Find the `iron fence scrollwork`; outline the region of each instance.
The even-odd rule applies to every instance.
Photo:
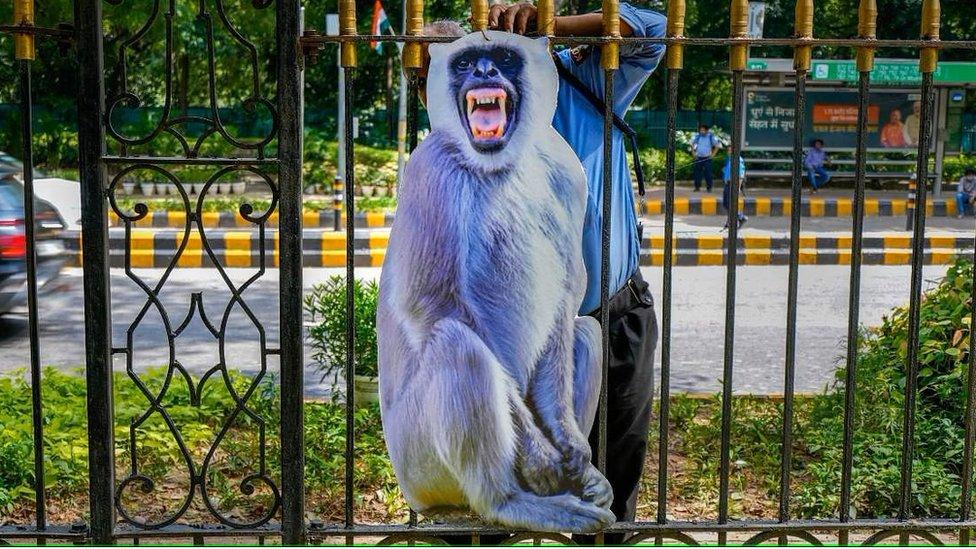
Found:
[[[976,50],[976,42],[939,40],[939,1],[924,0],[918,40],[877,40],[876,0],[860,0],[858,34],[856,38],[814,38],[814,0],[797,1],[793,38],[747,38],[746,0],[730,0],[731,26],[728,38],[685,37],[685,0],[669,0],[667,33],[664,37],[621,38],[617,0],[603,0],[603,37],[555,37],[553,0],[539,0],[540,30],[556,46],[602,45],[605,103],[613,106],[613,77],[621,44],[666,44],[667,145],[664,196],[661,389],[655,521],[617,523],[606,531],[628,535],[628,543],[768,542],[852,543],[852,532],[862,532],[865,545],[914,536],[935,544],[956,532],[960,544],[970,542],[973,459],[976,433],[976,360],[970,351],[959,518],[911,519],[914,430],[924,249],[927,159],[933,131],[933,77],[940,49]],[[401,42],[409,86],[408,133],[412,149],[418,136],[418,72],[423,62],[421,44],[451,39],[423,36],[424,0],[407,0],[405,35],[358,35],[354,1],[340,1],[341,33],[334,37],[303,30],[299,0],[253,0],[247,8],[275,15],[275,75],[263,75],[274,82],[275,98],[265,92],[257,45],[232,21],[226,1],[200,2],[194,9],[205,48],[199,54],[206,69],[207,115],[178,114],[173,105],[176,0],[153,0],[146,18],[119,43],[110,71],[118,85],[107,92],[102,9],[124,7],[127,0],[76,0],[74,29],[35,27],[30,0],[15,0],[16,21],[0,27],[0,33],[13,35],[19,72],[25,166],[31,166],[31,68],[34,39],[75,40],[78,69],[79,168],[82,192],[86,362],[89,441],[89,523],[85,526],[48,524],[43,482],[35,488],[35,524],[0,528],[0,539],[77,539],[109,544],[124,539],[179,537],[202,543],[214,536],[276,536],[289,545],[321,540],[438,543],[462,534],[475,543],[502,535],[507,543],[572,542],[562,534],[500,531],[491,527],[427,525],[412,511],[406,524],[366,525],[356,522],[353,372],[355,335],[352,321],[346,334],[347,382],[343,520],[335,525],[307,520],[304,470],[302,258],[303,60],[325,47],[337,47],[346,84],[346,112],[352,113],[358,46],[367,41]],[[853,48],[859,73],[844,401],[844,427],[837,518],[799,521],[790,510],[801,208],[791,208],[784,389],[778,512],[776,520],[734,520],[729,511],[737,265],[742,261],[736,232],[747,47],[790,46],[794,53],[794,116],[803,114],[813,47],[824,45]],[[668,455],[675,248],[675,136],[684,51],[687,46],[728,48],[734,112],[728,243],[724,251],[726,283],[718,506],[714,517],[692,522],[671,519],[668,513]],[[922,109],[917,171],[919,205],[914,214],[902,456],[898,517],[886,521],[851,517],[858,317],[862,263],[868,101],[875,50],[894,47],[919,50]],[[235,282],[201,220],[216,181],[246,173],[272,198],[263,212],[246,203],[237,212],[258,234],[258,267],[242,282]],[[124,210],[117,195],[124,178],[138,172],[152,173],[173,185],[184,214],[175,249],[154,280],[141,271],[132,251],[133,227],[150,213],[146,202]],[[188,484],[177,507],[152,519],[126,502],[137,492],[152,492],[156,482],[139,464],[140,426],[153,417],[163,422],[179,449]],[[245,520],[227,514],[209,495],[215,456],[235,424],[246,419],[258,433],[254,468],[236,480],[240,494],[265,498],[260,510]],[[197,406],[206,387],[219,385],[234,402],[201,460],[186,445],[179,425],[165,404],[168,391],[183,383]],[[270,119],[267,132],[255,139],[238,138],[223,120],[215,41],[220,32],[237,48],[250,71],[240,108]],[[172,311],[160,297],[189,246],[199,245],[231,298],[219,311],[205,308],[201,293],[190,294],[186,311]],[[131,53],[161,33],[163,46],[160,117],[145,132],[128,132],[118,121],[121,110],[147,108],[147,100],[129,86]],[[108,211],[117,215],[127,244],[119,265],[122,275],[140,290],[142,303],[118,347],[113,343]],[[27,199],[29,325],[35,476],[44,479],[42,406],[31,200]],[[124,357],[126,374],[145,400],[145,408],[129,423],[126,471],[115,470],[113,359]],[[253,398],[275,357],[281,370],[280,479],[269,473],[267,420],[255,411]],[[355,147],[351,115],[342,131],[346,146],[345,215],[347,297],[344,312],[351,319],[355,313]],[[137,331],[151,314],[163,324],[168,359],[162,386],[150,388],[135,365]],[[250,323],[257,335],[260,367],[239,386],[231,379],[227,325],[235,317]],[[179,337],[196,320],[213,338],[219,360],[195,380],[178,356]],[[248,301],[249,290],[273,268],[279,269],[279,344],[277,348]],[[603,212],[602,304],[608,301],[610,185],[604,185]],[[801,203],[803,124],[797,124],[793,142],[792,205]],[[205,167],[211,172],[194,199],[177,168],[189,165]],[[610,107],[604,114],[604,179],[609,179],[613,145]],[[473,29],[487,27],[487,2],[471,0]],[[185,517],[198,497],[212,523],[192,524]],[[213,140],[243,153],[233,155],[204,153]],[[278,247],[272,250],[267,222],[278,213]],[[178,145],[164,154],[144,153],[165,139]],[[606,430],[606,393],[602,394],[598,424]],[[32,171],[25,170],[25,197],[33,196]],[[604,439],[597,454],[602,468],[606,460]]]

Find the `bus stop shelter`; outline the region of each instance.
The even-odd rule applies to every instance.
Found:
[[[916,59],[878,58],[871,74],[871,89],[868,117],[868,153],[886,158],[913,154],[917,150],[921,76]],[[793,98],[793,60],[785,58],[750,58],[747,67],[748,86],[743,104],[743,144],[746,151],[790,151],[796,119]],[[854,60],[814,60],[809,74],[806,110],[799,119],[804,122],[804,135],[810,139],[822,138],[828,150],[853,152],[856,137],[857,101],[856,85],[858,73]],[[936,115],[931,153],[934,157],[933,183],[936,195],[941,195],[943,161],[946,155],[960,153],[963,133],[963,114],[967,104],[966,89],[976,85],[976,62],[941,62],[934,75]],[[890,163],[903,162],[909,170],[915,160],[888,159]]]

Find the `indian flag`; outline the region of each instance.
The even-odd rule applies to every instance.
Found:
[[[380,0],[374,0],[373,12],[371,30],[371,34],[376,35],[381,35],[387,33],[392,34],[392,28],[388,18],[383,8]],[[370,46],[379,52],[382,52],[382,42],[372,41]]]

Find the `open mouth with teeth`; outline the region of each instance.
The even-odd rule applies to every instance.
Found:
[[[484,148],[492,148],[503,145],[503,141],[510,124],[510,101],[508,92],[504,88],[494,87],[470,89],[465,95],[467,120],[472,142],[477,146]]]

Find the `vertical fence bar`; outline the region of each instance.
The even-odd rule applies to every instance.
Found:
[[[108,220],[105,202],[106,176],[102,159],[105,149],[103,119],[104,107],[101,0],[76,0],[74,13],[77,36],[77,57],[80,77],[77,93],[79,165],[83,234],[82,243],[85,322],[87,410],[89,449],[90,539],[97,544],[103,545],[112,543],[115,518],[114,493],[114,446],[111,345],[111,305],[108,251]]]
[[[408,87],[407,134],[407,150],[411,152],[416,148],[418,139],[417,134],[419,104],[418,95],[418,73],[422,65],[422,52],[419,44],[407,42],[403,45],[402,56],[402,68],[408,75],[406,80]],[[404,26],[407,35],[414,36],[422,35],[424,23],[424,7],[423,0],[405,0],[405,22]],[[409,525],[414,528],[419,521],[415,509],[410,509],[409,516]]]
[[[796,361],[796,337],[800,232],[802,189],[803,120],[806,98],[806,78],[811,65],[812,45],[800,45],[794,49],[794,64],[795,76],[793,162],[790,219],[790,243],[784,384],[784,402],[783,406],[779,508],[778,522],[784,523],[789,520],[791,487],[793,410]],[[813,40],[813,0],[798,0],[795,7],[795,37],[806,40]],[[780,537],[780,544],[786,544],[786,535]]]
[[[353,121],[353,81],[357,64],[356,42],[341,42],[341,62],[345,77],[345,111],[347,115],[344,121],[343,138],[346,151],[345,163],[346,179],[345,197],[346,209],[346,331],[345,337],[346,353],[346,392],[345,397],[346,427],[344,511],[345,526],[351,529],[354,525],[354,502],[355,432],[354,418],[355,398],[355,246],[355,195]],[[356,35],[356,7],[355,0],[340,0],[340,33],[345,36]],[[347,543],[352,543],[352,539],[347,537]]]
[[[667,521],[669,423],[671,348],[671,325],[672,321],[674,222],[676,133],[678,102],[678,86],[683,65],[683,44],[671,42],[667,47],[667,130],[664,243],[662,294],[661,380],[660,390],[657,507],[657,522],[663,524]],[[686,6],[685,0],[671,0],[668,5],[667,22],[667,37],[672,38],[683,38]]]
[[[619,65],[619,44],[614,40],[601,45],[601,65],[604,71],[603,156],[601,224],[601,284],[600,317],[602,348],[601,386],[597,416],[598,429],[597,466],[601,473],[606,474],[607,457],[606,453],[608,418],[608,379],[610,355],[609,322],[610,276],[610,242],[612,215],[611,203],[612,199],[613,117],[614,80],[615,72]],[[619,0],[603,0],[603,35],[611,39],[620,37],[619,10]],[[605,540],[603,533],[598,533],[595,540],[596,544],[602,545]]]
[[[417,132],[418,128],[419,105],[418,94],[418,74],[423,62],[421,44],[417,42],[406,42],[403,47],[402,67],[408,73],[408,104],[407,121],[408,151],[412,152],[416,148],[418,140]],[[406,22],[405,26],[407,35],[412,36],[419,36],[423,34],[424,18],[424,5],[423,0],[406,0]]]
[[[604,71],[604,133],[602,192],[601,277],[601,295],[600,318],[602,337],[602,379],[598,413],[599,432],[597,454],[597,466],[601,472],[606,473],[606,440],[607,418],[608,372],[610,356],[609,333],[610,261],[610,242],[612,215],[611,203],[612,197],[613,111],[614,75],[619,63],[619,43],[612,41],[604,44],[601,49],[601,65]],[[603,33],[606,38],[619,38],[619,0],[603,0]]]
[[[920,126],[920,134],[916,172],[917,192],[912,249],[911,286],[908,326],[908,353],[906,365],[906,376],[901,475],[899,519],[905,521],[911,517],[912,483],[915,421],[915,407],[917,384],[921,296],[922,288],[922,267],[924,263],[924,242],[927,201],[928,158],[932,136],[933,106],[933,74],[937,65],[938,52],[936,48],[922,48],[920,56],[919,70],[922,74]],[[939,40],[940,11],[939,0],[923,0],[921,36],[924,40]]]
[[[969,332],[970,339],[967,374],[967,392],[966,409],[964,419],[965,427],[964,450],[962,465],[962,490],[960,506],[960,520],[965,522],[970,520],[972,505],[972,486],[974,447],[974,439],[976,439],[976,391],[976,339],[973,334],[976,329],[976,315],[971,308]],[[974,242],[973,263],[971,271],[972,281],[970,302],[976,305],[976,242]],[[960,528],[959,539],[959,545],[968,545],[970,541],[970,528]]]
[[[722,405],[720,460],[719,524],[728,523],[728,497],[729,485],[734,347],[734,336],[738,224],[740,176],[739,172],[742,132],[743,74],[746,67],[748,46],[744,44],[735,44],[730,47],[729,67],[732,72],[733,94],[732,109],[733,125],[730,151],[731,157],[731,175],[728,217],[728,239],[726,245],[726,291]],[[748,0],[731,0],[731,38],[736,39],[746,38],[748,29]],[[719,544],[726,543],[727,533],[723,530],[719,535]]]
[[[31,69],[30,62],[35,59],[34,35],[21,33],[14,35],[15,57],[19,65],[19,74],[23,160],[24,206],[24,215],[26,246],[25,261],[26,265],[27,285],[29,365],[31,383],[32,431],[34,462],[35,524],[37,531],[43,531],[46,526],[46,502],[44,480],[44,453],[43,418],[39,342],[35,234],[33,143]],[[34,9],[33,0],[14,0],[14,25],[32,26],[34,22]]]
[[[303,81],[300,63],[299,38],[301,34],[301,9],[299,0],[278,0],[276,6],[277,68],[277,108],[279,115],[278,148],[278,182],[280,190],[279,217],[279,278],[281,408],[282,542],[287,545],[304,544],[306,539],[305,508],[303,390],[304,386],[302,232]]]
[[[46,502],[44,482],[44,449],[41,374],[39,351],[39,342],[35,234],[34,186],[32,145],[33,141],[32,116],[31,61],[25,59],[19,61],[20,94],[22,126],[24,198],[24,222],[25,226],[28,323],[29,365],[31,384],[33,444],[34,461],[35,521],[37,530],[43,530],[46,525]]]
[[[862,264],[865,186],[866,178],[866,144],[870,83],[870,73],[874,65],[874,50],[870,47],[858,47],[856,54],[856,62],[859,75],[858,96],[858,111],[855,160],[855,184],[852,214],[852,240],[849,287],[849,312],[847,336],[844,405],[844,425],[841,472],[841,488],[839,518],[842,523],[850,520],[854,425],[856,400],[855,401],[859,321],[860,283]],[[858,34],[861,39],[872,40],[876,38],[877,0],[860,0]],[[847,545],[849,532],[843,529],[839,535],[839,542]]]

